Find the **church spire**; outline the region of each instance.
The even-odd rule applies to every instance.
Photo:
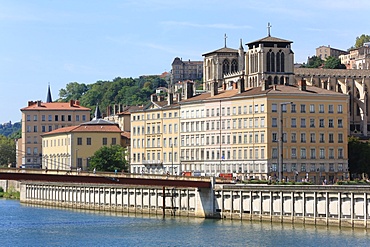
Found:
[[[51,103],[52,102],[52,98],[51,93],[50,84],[48,85],[48,89],[46,103]]]
[[[225,49],[227,46],[227,38],[228,38],[225,32],[224,37],[225,42],[224,40],[225,43],[225,47],[224,45]]]
[[[98,104],[96,106],[94,120],[101,119],[102,118],[100,110]]]

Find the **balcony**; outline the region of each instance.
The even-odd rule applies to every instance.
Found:
[[[163,163],[162,160],[144,160],[142,161],[143,165],[161,165]]]

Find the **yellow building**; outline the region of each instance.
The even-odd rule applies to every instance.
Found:
[[[132,172],[138,172],[142,170],[151,173],[171,171],[172,159],[167,155],[172,152],[169,140],[174,140],[174,165],[178,172],[194,172],[206,175],[217,176],[221,173],[231,173],[244,179],[278,179],[278,170],[279,109],[283,104],[283,163],[282,170],[284,179],[295,180],[308,179],[317,183],[325,180],[329,181],[346,178],[348,173],[347,135],[348,125],[348,96],[343,94],[315,87],[307,87],[303,80],[299,86],[283,85],[265,85],[244,90],[232,89],[213,93],[205,93],[168,105],[167,101],[157,101],[152,97],[151,107],[140,112],[132,113],[132,160],[131,164]],[[175,125],[180,126],[179,132],[169,133],[168,125]],[[177,137],[180,141],[180,147],[177,146]]]
[[[131,172],[136,173],[150,173],[161,174],[165,173],[174,174],[178,174],[181,170],[180,166],[179,147],[179,124],[180,122],[179,107],[178,103],[173,100],[171,92],[169,98],[166,102],[161,96],[152,95],[151,100],[151,104],[141,110],[131,112]]]
[[[94,118],[92,121],[81,124],[77,126],[73,126],[62,128],[46,133],[42,135],[42,160],[43,168],[47,167],[48,169],[65,170],[80,168],[86,171],[89,167],[89,159],[97,150],[106,145],[121,145],[121,131],[117,124],[98,118]]]
[[[50,86],[48,92],[47,102],[35,101],[29,101],[28,106],[21,109],[22,115],[22,138],[18,140],[21,144],[17,156],[17,167],[31,167],[36,168],[41,166],[41,154],[42,156],[41,148],[41,134],[52,131],[60,128],[77,125],[90,120],[90,109],[80,105],[79,101],[72,100],[69,102],[52,102],[51,99]]]

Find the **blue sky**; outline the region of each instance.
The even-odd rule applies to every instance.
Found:
[[[267,22],[272,23],[271,36],[291,40],[296,62],[305,62],[308,56],[315,55],[315,48],[321,45],[327,45],[344,50],[354,45],[356,37],[362,34],[370,34],[368,14],[370,10],[370,1],[366,0],[320,0],[252,0],[188,0],[184,1],[164,0],[113,0],[101,1],[93,0],[85,1],[53,0],[47,1],[27,0],[0,0],[0,123],[21,121],[20,108],[25,107],[28,100],[46,100],[47,85],[51,84],[53,99],[57,99],[60,89],[70,82],[76,82],[90,84],[100,80],[111,80],[116,77],[136,77],[147,74],[159,74],[165,71],[170,71],[173,59],[177,56],[187,60],[202,60],[202,54],[224,46],[224,33],[228,36],[227,47],[238,48],[241,38],[244,44],[267,36]]]

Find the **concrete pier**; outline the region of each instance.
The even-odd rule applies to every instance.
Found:
[[[369,228],[370,224],[370,187],[366,186],[291,186],[255,185],[217,185],[212,188],[190,188],[158,187],[119,185],[64,184],[52,183],[29,182],[21,184],[21,202],[52,206],[65,207],[84,209],[162,215],[210,218],[220,218],[238,220],[252,220],[301,224],[308,224],[347,227]]]

